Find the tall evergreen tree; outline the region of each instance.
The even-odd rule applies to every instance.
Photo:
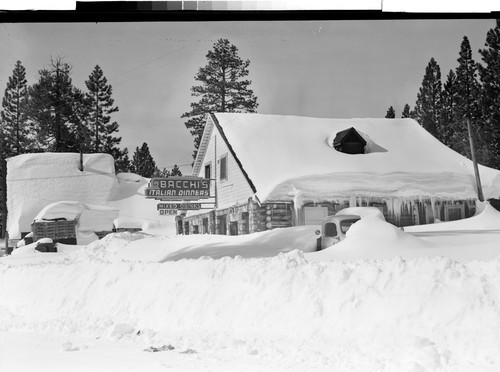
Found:
[[[412,112],[409,104],[405,104],[405,105],[402,112],[401,117],[404,118],[412,118],[413,116],[413,112]]]
[[[459,64],[456,70],[456,102],[453,132],[452,137],[452,147],[457,151],[464,155],[471,157],[469,140],[468,141],[467,118],[470,119],[472,130],[471,134],[475,140],[478,147],[482,147],[482,139],[480,136],[480,130],[481,108],[479,103],[481,88],[478,78],[478,65],[473,59],[469,40],[465,35],[460,48],[458,62]]]
[[[7,218],[7,190],[6,181],[7,171],[6,158],[24,153],[30,147],[29,132],[29,127],[27,117],[28,90],[25,69],[20,61],[16,61],[12,76],[9,77],[2,102],[2,108],[0,112],[0,219],[0,237],[4,238]]]
[[[112,86],[108,84],[106,79],[100,66],[96,65],[88,80],[85,83],[88,90],[87,95],[90,107],[89,119],[92,136],[92,144],[94,152],[103,152],[104,146],[113,147],[121,141],[121,138],[112,136],[118,131],[118,126],[117,122],[111,122],[111,114],[119,110],[117,106],[114,106],[114,101],[112,97]]]
[[[417,95],[417,99],[414,111],[416,120],[429,132],[438,139],[440,138],[438,131],[438,124],[440,119],[441,103],[441,94],[442,88],[440,67],[432,57],[426,68],[422,84]]]
[[[75,115],[75,111],[81,112],[85,105],[85,96],[73,86],[71,78],[71,66],[59,58],[51,61],[50,67],[39,71],[39,81],[30,87],[29,117],[37,134],[37,145],[42,150],[58,152],[71,151],[78,151],[81,146],[79,134],[86,123],[74,121],[82,120],[84,116],[80,115]]]
[[[478,51],[481,55],[484,66],[478,65],[480,78],[482,83],[481,102],[483,120],[485,124],[483,128],[488,140],[484,147],[489,148],[489,157],[484,159],[484,164],[500,169],[500,27],[498,24],[495,28],[488,31],[485,44],[485,48]]]
[[[144,142],[140,148],[137,146],[131,162],[131,172],[135,173],[144,177],[149,178],[156,174],[158,170],[149,149],[148,145]]]
[[[440,127],[441,139],[443,143],[450,147],[453,145],[452,139],[455,128],[455,124],[457,117],[457,113],[456,113],[458,101],[457,94],[457,81],[456,75],[453,70],[450,70],[443,88],[441,100],[442,107]]]
[[[385,118],[395,118],[396,116],[395,110],[394,110],[393,106],[390,106],[387,111],[386,114]]]
[[[25,152],[29,145],[29,127],[27,117],[28,89],[25,69],[19,60],[17,61],[11,77],[9,78],[2,101],[1,120],[1,135],[4,140],[3,145],[3,152],[5,156],[17,155]]]
[[[204,128],[205,115],[210,112],[255,112],[258,105],[257,98],[249,87],[252,82],[246,78],[249,73],[249,60],[242,60],[238,55],[238,49],[226,39],[219,39],[207,55],[208,64],[200,68],[194,79],[202,84],[191,87],[192,96],[199,97],[199,101],[191,103],[191,111],[185,113],[180,117],[189,119],[184,123],[194,137],[195,150],[193,156],[195,158]]]
[[[90,110],[89,115],[89,122],[91,146],[93,152],[102,152],[107,153],[113,156],[115,160],[115,168],[122,170],[127,167],[128,159],[128,151],[122,150],[118,147],[121,141],[121,137],[115,136],[119,129],[117,121],[111,122],[111,115],[119,110],[118,106],[114,106],[114,100],[112,97],[112,87],[107,81],[100,66],[96,65],[88,80],[85,83],[88,89],[87,96]]]

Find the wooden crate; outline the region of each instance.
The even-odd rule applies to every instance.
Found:
[[[36,241],[42,238],[50,238],[54,241],[59,241],[63,239],[67,239],[76,238],[76,228],[75,228],[77,221],[75,220],[59,220],[55,221],[39,221],[33,222],[31,226],[33,234],[33,240]]]

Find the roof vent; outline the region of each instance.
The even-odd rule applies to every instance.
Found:
[[[338,151],[348,154],[365,154],[365,147],[367,143],[363,137],[356,131],[354,127],[338,132],[336,136],[333,141],[333,147]]]

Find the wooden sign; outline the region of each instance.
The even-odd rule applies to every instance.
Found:
[[[157,205],[157,210],[166,210],[170,209],[181,210],[197,210],[201,209],[201,203],[160,203],[158,204]]]
[[[152,178],[148,185],[149,187],[145,189],[145,198],[150,199],[163,200],[168,201],[189,200],[191,201],[210,198],[210,179],[188,176],[186,177]]]

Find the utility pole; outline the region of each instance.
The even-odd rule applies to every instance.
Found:
[[[483,202],[484,198],[482,188],[479,171],[476,157],[475,148],[471,125],[469,116],[467,114],[467,125],[471,154],[474,170],[477,187],[478,197],[479,201]]]

